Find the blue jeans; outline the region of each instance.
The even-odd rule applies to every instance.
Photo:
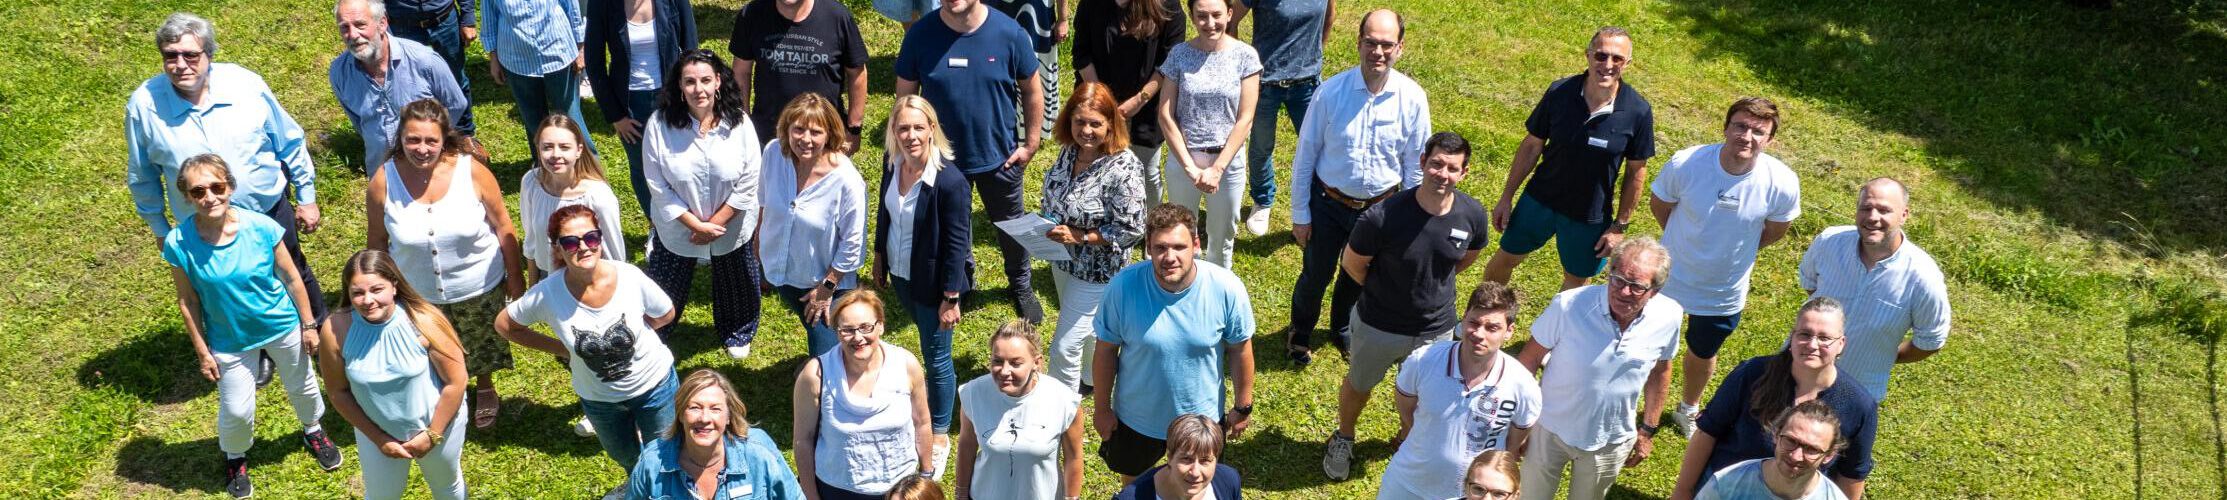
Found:
[[[424,44],[435,51],[446,63],[458,86],[469,101],[471,94],[470,80],[464,69],[465,53],[457,20],[459,14],[453,8],[437,22],[422,28],[416,20],[405,20],[398,16],[390,20],[390,32],[395,36]],[[458,127],[458,132],[465,135],[475,135],[476,128],[473,111],[468,106],[460,117],[453,117]]]
[[[544,118],[554,110],[563,109],[576,122],[584,126],[588,122],[583,118],[579,93],[581,74],[569,65],[563,69],[542,75],[523,75],[504,69],[506,83],[527,133],[527,143],[532,144],[537,127]],[[592,153],[596,150],[592,138],[583,137],[583,141]]]
[[[597,438],[607,455],[615,461],[625,470],[632,471],[645,443],[660,438],[675,417],[673,405],[678,383],[677,372],[669,371],[666,379],[649,392],[622,402],[600,402],[582,399],[581,405],[586,418],[597,430]]]
[[[907,279],[891,276],[893,290],[921,333],[919,354],[925,374],[933,430],[938,433],[948,433],[953,427],[953,409],[957,384],[952,354],[953,330],[940,328],[938,303],[920,303],[912,299],[911,284]]]
[[[1257,99],[1255,120],[1252,124],[1246,159],[1250,174],[1249,191],[1254,207],[1269,207],[1273,205],[1277,189],[1275,182],[1275,165],[1271,159],[1276,147],[1276,113],[1279,108],[1283,109],[1296,130],[1300,128],[1319,83],[1319,78],[1308,78],[1294,81],[1262,82]]]
[[[802,300],[811,289],[782,286],[776,286],[775,291],[785,306],[795,314],[807,333],[808,355],[817,356],[834,347],[838,341],[837,335],[825,319],[821,321],[810,321],[806,319],[804,306]],[[838,289],[830,299],[830,304],[851,291]]]
[[[646,169],[642,161],[640,141],[628,142],[621,137],[622,145],[628,160],[630,187],[646,220],[654,220],[649,213],[649,193],[646,180]],[[649,116],[655,109],[655,101],[658,91],[643,91],[629,90],[627,94],[627,109],[630,117],[639,123],[639,129],[646,134],[653,126],[647,121]]]

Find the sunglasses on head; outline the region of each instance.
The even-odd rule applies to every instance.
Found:
[[[594,230],[575,236],[561,236],[556,238],[556,242],[564,251],[577,251],[584,247],[589,248],[601,248],[603,241],[603,235],[600,230]]]
[[[227,183],[223,182],[209,183],[211,184],[189,187],[186,192],[190,199],[200,199],[212,194],[219,196],[226,195],[229,191],[229,187]]]

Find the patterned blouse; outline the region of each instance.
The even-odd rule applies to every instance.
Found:
[[[1134,154],[1124,149],[1113,154],[1101,156],[1078,175],[1074,171],[1078,156],[1078,147],[1069,146],[1063,148],[1056,162],[1044,178],[1044,216],[1054,222],[1082,230],[1095,230],[1111,245],[1069,244],[1071,260],[1051,262],[1058,269],[1088,282],[1105,283],[1128,263],[1128,250],[1138,244],[1142,237],[1144,221],[1144,167]]]

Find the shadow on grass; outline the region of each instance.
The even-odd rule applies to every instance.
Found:
[[[108,387],[133,396],[145,402],[158,405],[174,404],[195,399],[214,390],[214,384],[200,376],[194,350],[180,325],[173,323],[158,330],[134,336],[125,342],[95,356],[80,366],[76,374],[79,386],[91,390]]]
[[[2227,212],[2216,208],[2227,199],[2226,123],[2210,111],[2227,106],[2225,83],[2210,62],[2227,57],[2227,38],[2212,19],[2194,17],[2163,2],[2127,2],[2113,10],[2078,9],[2055,2],[1938,3],[1919,0],[1840,2],[1821,0],[1767,0],[1756,2],[1677,0],[1668,7],[1671,17],[1702,45],[1701,56],[1742,59],[1763,80],[1835,111],[1845,111],[1870,128],[1915,137],[1924,151],[1899,157],[1931,170],[1994,205],[2041,215],[2051,223],[2124,244],[2137,235],[2121,222],[2130,218],[2158,232],[2155,245],[2135,247],[2160,254],[2227,251]],[[1814,157],[1819,164],[1846,160]]]
[[[2212,428],[2214,474],[2220,489],[2220,498],[2227,498],[2227,429],[2223,429],[2221,399],[2219,389],[2219,344],[2227,335],[2227,302],[2219,291],[2210,291],[2191,280],[2182,280],[2148,284],[2158,304],[2155,308],[2135,314],[2128,320],[2129,352],[2129,374],[2133,417],[2132,436],[2135,452],[2136,498],[2141,498],[2143,465],[2141,420],[2140,365],[2134,357],[2132,341],[2135,331],[2146,328],[2160,328],[2201,346],[2205,353],[2205,371],[2206,401]]]
[[[224,457],[215,437],[172,443],[154,437],[140,436],[125,442],[116,453],[116,476],[132,482],[159,486],[174,491],[188,491],[206,495],[218,494],[224,490],[223,476]],[[257,439],[248,452],[248,466],[251,477],[274,467],[282,467],[287,455],[306,452],[297,434],[291,433],[281,439]],[[328,433],[340,448],[346,462],[343,469],[332,472],[335,481],[345,481],[344,473],[353,473],[357,461],[352,444],[352,432],[346,431],[344,424],[335,428],[327,422]],[[295,425],[293,418],[282,411],[275,415],[266,415],[283,420],[288,428]],[[273,471],[260,474],[279,474]]]
[[[1239,470],[1245,480],[1244,489],[1277,492],[1290,492],[1311,489],[1334,482],[1319,472],[1319,462],[1324,445],[1321,436],[1304,436],[1296,439],[1284,433],[1283,429],[1269,429],[1252,432],[1227,446],[1223,459]],[[1354,470],[1365,470],[1367,463],[1388,460],[1394,450],[1385,439],[1364,439],[1354,444]],[[1263,429],[1257,425],[1253,429]]]

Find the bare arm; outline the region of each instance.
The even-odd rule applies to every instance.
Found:
[[[1340,269],[1357,284],[1365,284],[1369,273],[1368,265],[1373,261],[1373,257],[1360,255],[1349,246],[1343,250],[1340,262]]]
[[[1646,160],[1627,160],[1622,184],[1618,200],[1616,221],[1630,221],[1637,208],[1641,194],[1646,192],[1647,172],[1648,167]]]
[[[443,382],[434,411],[432,429],[448,429],[463,407],[463,400],[470,379],[463,357],[462,347],[452,325],[445,318],[435,318],[437,324],[444,325],[441,332],[421,332],[426,338],[433,369]]]
[[[1790,232],[1791,226],[1791,221],[1787,222],[1765,221],[1763,230],[1759,244],[1757,249],[1766,248],[1780,241]]]
[[[192,287],[190,279],[181,268],[171,267],[170,269],[178,306],[188,337],[196,352],[201,372],[205,379],[212,381],[218,380],[220,374],[204,334],[201,319],[197,314],[200,308],[198,294]]]
[[[525,347],[551,354],[560,358],[569,358],[570,356],[561,341],[538,332],[512,318],[506,307],[497,314],[494,327],[504,338]]]
[[[894,82],[893,94],[892,99],[918,93],[919,82],[909,80],[899,77]]]
[[[846,83],[847,116],[846,127],[862,127],[865,122],[865,115],[867,106],[868,86],[868,71],[866,67],[862,66],[854,68],[844,68],[844,76]],[[853,152],[860,140],[853,138]]]
[[[1414,414],[1419,402],[1417,396],[1407,394],[1395,389],[1395,408],[1399,418],[1400,426],[1395,434],[1394,443],[1403,443],[1408,436],[1414,424]]]
[[[1649,209],[1652,215],[1662,229],[1667,231],[1670,225],[1670,217],[1679,203],[1664,200],[1658,196],[1650,195]],[[1776,240],[1769,236],[1770,222],[1766,222],[1765,232],[1765,243],[1761,246],[1768,246],[1768,242]],[[1780,236],[1783,236],[1783,228]]]
[[[1025,169],[1027,163],[1031,160],[1041,144],[1042,134],[1041,126],[1045,118],[1044,89],[1040,75],[1032,74],[1020,82],[1023,100],[1023,121],[1024,135],[1022,143],[1007,162],[1009,167]]]
[[[1704,469],[1712,453],[1716,438],[1708,432],[1697,430],[1686,446],[1670,500],[1691,500],[1698,491],[1701,476],[1710,472]]]
[[[1458,275],[1464,272],[1472,266],[1481,256],[1483,252],[1482,249],[1470,251],[1458,262],[1455,275]]]
[[[1643,393],[1644,401],[1640,421],[1650,427],[1660,425],[1660,415],[1668,402],[1667,397],[1669,384],[1671,379],[1671,361],[1665,360],[1656,363],[1645,384]]]
[[[818,500],[816,469],[816,437],[819,415],[819,391],[821,372],[818,359],[808,359],[800,369],[792,390],[792,449],[800,486],[808,500]]]
[[[1113,395],[1119,363],[1119,345],[1100,341],[1095,341],[1095,354],[1092,360],[1093,397],[1093,425],[1101,440],[1109,438],[1115,429],[1116,417],[1113,410],[1114,399]]]
[[[1060,447],[1062,455],[1062,490],[1065,497],[1083,497],[1084,461],[1084,428],[1082,415],[1078,413],[1072,420],[1068,428],[1062,435]]]
[[[734,56],[731,71],[735,82],[738,87],[745,114],[749,114],[754,89],[752,80],[754,71],[754,61]]]
[[[925,474],[933,473],[933,440],[934,434],[931,428],[931,415],[928,403],[923,369],[916,361],[902,368],[909,372],[912,386],[912,418],[914,426],[916,451],[916,465],[920,473]]]
[[[1190,156],[1187,141],[1176,121],[1175,98],[1159,100],[1156,104],[1158,114],[1157,118],[1167,149],[1176,160],[1181,168],[1187,172],[1194,172],[1199,168]],[[1155,75],[1151,84],[1166,88],[1176,88],[1167,75]]]
[[[1897,348],[1895,363],[1899,364],[1906,363],[1915,363],[1926,359],[1939,352],[1938,350],[1926,350],[1915,346],[1913,342],[1906,340]]]
[[[1534,136],[1526,135],[1520,142],[1498,200],[1492,211],[1492,223],[1495,230],[1505,231],[1507,227],[1512,205],[1518,192],[1531,172],[1536,166],[1544,146],[1544,139]]]
[[[965,411],[959,411],[955,413],[959,437],[957,445],[957,455],[955,460],[956,474],[953,489],[953,497],[959,500],[967,500],[971,498],[970,491],[973,480],[973,463],[979,452],[979,442],[971,420]]]
[[[1253,390],[1255,379],[1255,358],[1253,352],[1251,338],[1229,346],[1230,355],[1229,370],[1235,395],[1233,399],[1236,406],[1246,407],[1254,405]],[[1250,413],[1237,415],[1235,419],[1225,416],[1224,420],[1229,423],[1225,431],[1231,439],[1242,434],[1249,425]]]
[[[367,225],[365,248],[383,251],[389,251],[389,237],[386,230],[383,200],[381,195],[386,189],[386,175],[370,175],[366,181],[365,210]]]
[[[1336,0],[1327,0],[1325,3],[1324,25],[1322,30],[1323,36],[1323,43],[1327,49],[1330,42],[1336,17]]]
[[[1527,343],[1517,356],[1519,362],[1528,373],[1538,374],[1550,349],[1539,344],[1535,338]]]
[[[468,167],[485,213],[486,221],[495,233],[502,257],[502,269],[504,273],[503,287],[506,298],[517,299],[525,290],[526,281],[524,259],[520,243],[499,183],[489,169],[475,160]]]

